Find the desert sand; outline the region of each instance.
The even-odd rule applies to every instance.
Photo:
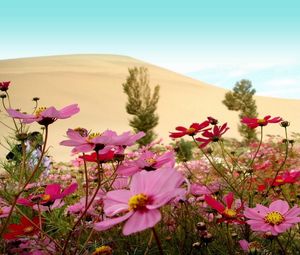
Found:
[[[120,132],[132,130],[127,121],[132,117],[126,113],[125,106],[127,97],[123,92],[122,85],[126,80],[128,73],[128,68],[136,66],[146,66],[149,70],[151,86],[159,84],[161,88],[158,109],[160,120],[155,130],[159,137],[163,137],[165,144],[171,141],[168,137],[170,131],[174,130],[176,126],[181,125],[187,126],[194,122],[202,122],[208,115],[219,119],[220,123],[227,122],[230,128],[226,136],[238,138],[237,126],[239,113],[230,111],[221,103],[224,97],[226,90],[179,74],[165,69],[130,57],[113,55],[67,55],[65,56],[57,56],[4,60],[0,60],[0,81],[12,81],[9,90],[13,107],[22,109],[22,111],[31,112],[34,106],[33,97],[40,97],[39,106],[53,106],[60,108],[73,103],[78,103],[81,109],[80,113],[70,119],[58,121],[50,126],[49,151],[56,161],[67,161],[71,159],[70,153],[71,148],[60,146],[59,142],[65,139],[65,133],[68,128],[84,127],[95,132],[110,129]],[[300,100],[294,100],[260,97],[256,97],[259,112],[261,117],[267,115],[280,116],[292,123],[288,132],[300,132]],[[265,134],[284,135],[284,130],[278,125],[265,127]],[[1,142],[5,145],[4,137],[11,132],[1,124],[0,129]],[[7,150],[1,147],[0,152],[1,160],[5,157]],[[0,120],[7,123],[9,120],[2,111]],[[30,130],[38,130],[41,126],[35,125]]]

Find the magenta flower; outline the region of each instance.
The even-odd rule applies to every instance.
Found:
[[[172,168],[163,168],[152,172],[142,171],[133,175],[130,185],[130,190],[121,189],[108,192],[104,200],[104,211],[107,217],[112,217],[124,213],[123,215],[118,217],[107,219],[101,222],[94,224],[94,229],[98,231],[103,231],[109,229],[115,225],[125,221],[126,222],[123,228],[123,234],[128,235],[145,230],[145,229],[154,227],[161,219],[161,215],[159,208],[166,204],[171,200],[175,198],[178,194],[182,193],[182,189],[179,187],[184,180],[181,174]]]
[[[272,202],[268,208],[258,203],[255,208],[245,208],[244,215],[248,218],[247,222],[251,227],[252,231],[265,232],[271,232],[275,236],[279,234],[284,232],[300,221],[300,217],[296,217],[300,214],[300,208],[296,206],[289,210],[289,206],[287,202],[282,200],[277,200]]]
[[[53,106],[48,108],[44,107],[42,107],[38,108],[35,112],[35,114],[25,114],[13,109],[7,109],[8,114],[12,117],[17,119],[21,119],[23,123],[31,123],[36,122],[40,124],[41,125],[47,126],[52,123],[58,119],[64,119],[68,118],[72,116],[80,111],[77,104],[73,104],[60,109],[62,110],[58,110]]]
[[[10,84],[10,81],[2,81],[4,82],[0,82],[0,91],[4,91],[3,92],[7,91]]]
[[[256,118],[252,118],[246,117],[242,118],[241,122],[244,124],[246,124],[249,128],[253,129],[259,126],[265,126],[270,123],[278,123],[283,120],[282,119],[281,117],[275,117],[271,119],[271,116],[269,115],[261,119]]]
[[[47,185],[43,194],[35,195],[30,195],[29,197],[25,198],[19,198],[16,203],[23,205],[32,207],[38,203],[41,205],[46,206],[52,205],[55,201],[56,200],[61,199],[73,193],[77,190],[78,185],[77,183],[73,183],[68,187],[67,188],[62,190],[61,185],[56,183],[51,184]]]
[[[228,126],[227,128],[227,123],[226,123],[221,126],[214,125],[214,127],[210,130],[205,130],[202,134],[202,136],[205,138],[196,138],[197,141],[201,143],[199,147],[203,148],[206,146],[211,142],[218,142],[223,134],[230,128]]]
[[[143,152],[137,160],[129,161],[125,162],[121,165],[119,166],[117,170],[118,174],[125,176],[130,176],[138,172],[143,170],[152,171],[164,166],[169,167],[173,167],[175,164],[175,160],[174,153],[171,151],[164,153],[160,155],[154,153],[150,151],[145,151],[147,152]]]
[[[244,222],[242,219],[243,215],[240,214],[240,212],[243,208],[242,204],[241,206],[240,204],[239,208],[234,208],[234,196],[232,192],[230,192],[223,198],[225,205],[222,203],[218,201],[211,196],[205,195],[205,202],[223,216],[222,217],[222,218],[217,221],[220,222],[226,222],[230,223],[235,222],[240,224],[244,224]]]

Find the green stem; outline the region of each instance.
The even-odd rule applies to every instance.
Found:
[[[98,184],[94,193],[90,201],[85,209],[81,215],[72,228],[67,237],[64,245],[62,255],[64,255],[66,254],[66,250],[71,237],[77,226],[85,216],[88,210],[92,204],[97,195],[99,190],[100,190],[101,186],[101,178],[102,166],[100,169],[100,162],[98,152],[96,152],[97,154],[97,161],[98,179]]]
[[[164,254],[160,240],[158,236],[154,227],[153,226],[152,231],[153,235],[155,239],[159,250],[159,254],[162,255]]]
[[[26,187],[31,181],[38,170],[42,161],[43,157],[44,156],[48,138],[48,126],[45,126],[45,135],[44,144],[41,155],[38,162],[30,176],[25,183],[20,191],[16,194],[9,213],[3,226],[0,233],[0,236],[3,236],[2,235],[6,229],[8,223],[12,215],[14,209],[20,196],[24,191]]]
[[[274,176],[272,181],[267,190],[266,195],[265,193],[264,197],[267,197],[270,191],[270,190],[275,182],[277,177],[279,173],[282,169],[285,164],[288,157],[288,140],[287,129],[285,126],[285,134],[286,142],[285,155],[284,159],[279,167],[276,171],[275,176]]]

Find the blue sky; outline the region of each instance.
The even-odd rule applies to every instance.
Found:
[[[0,28],[1,34],[0,47],[0,59],[49,55],[84,53],[103,53],[127,55],[164,67],[219,86],[231,88],[237,80],[244,78],[252,80],[258,94],[292,98],[300,98],[300,35],[299,31],[300,19],[300,1],[282,0],[247,1],[223,0],[211,0],[161,1],[112,0],[108,1],[100,0],[53,0],[49,1],[31,0],[8,0],[0,2]]]

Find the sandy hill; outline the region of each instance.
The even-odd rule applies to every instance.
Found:
[[[224,97],[225,90],[184,76],[148,63],[130,57],[111,55],[73,55],[69,56],[59,56],[17,59],[0,61],[0,81],[8,80],[13,81],[9,90],[14,108],[20,108],[24,111],[30,112],[33,107],[32,97],[36,96],[41,98],[40,106],[49,106],[53,105],[59,108],[72,103],[80,104],[81,111],[78,115],[70,119],[56,122],[50,129],[50,150],[57,160],[69,160],[70,149],[57,145],[63,138],[68,127],[85,127],[94,131],[102,131],[109,128],[120,132],[130,130],[128,123],[129,115],[125,112],[126,97],[122,89],[122,84],[126,79],[129,67],[140,66],[145,66],[149,69],[151,85],[160,84],[161,88],[160,99],[158,107],[160,122],[155,131],[168,142],[168,133],[178,125],[188,125],[193,122],[203,120],[208,116],[214,116],[222,122],[228,122],[231,128],[227,136],[238,137],[237,128],[238,114],[227,110],[221,102]],[[269,114],[282,117],[293,122],[289,131],[300,132],[300,100],[290,100],[261,97],[257,97],[258,110],[262,116]],[[273,134],[283,134],[282,128],[267,127],[267,132]],[[0,128],[1,142],[5,141],[2,137],[10,132],[1,124]],[[1,147],[0,152],[1,159],[5,156],[6,151]],[[0,121],[7,121],[2,112]],[[32,130],[40,128],[36,126]]]

